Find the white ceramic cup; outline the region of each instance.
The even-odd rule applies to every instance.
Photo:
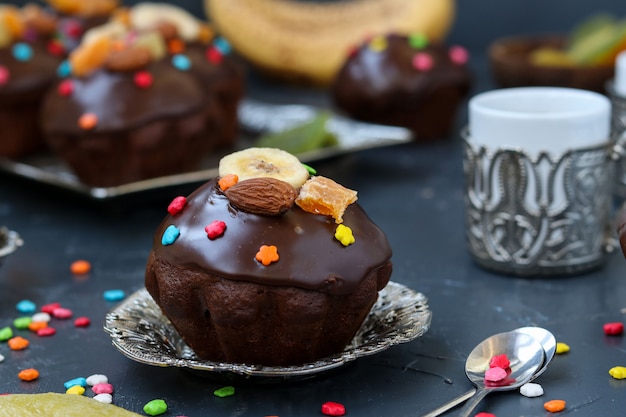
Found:
[[[614,153],[611,141],[611,104],[607,97],[590,91],[556,87],[523,87],[497,90],[479,94],[469,100],[469,125],[464,140],[464,159],[467,238],[470,252],[479,264],[495,271],[516,275],[560,275],[584,272],[603,264],[607,250],[607,234],[612,212],[612,186],[614,179]]]

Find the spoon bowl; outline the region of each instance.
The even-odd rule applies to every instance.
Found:
[[[556,352],[556,340],[553,334],[549,331],[543,328],[534,326],[527,326],[529,327],[524,327],[513,330],[513,332],[519,332],[531,335],[533,337],[541,344],[544,350],[544,360],[543,364],[535,373],[531,380],[533,380],[545,372],[549,364],[553,359]]]
[[[488,393],[496,391],[513,390],[530,381],[544,363],[545,355],[543,345],[528,333],[514,331],[496,334],[484,340],[472,350],[466,361],[466,375],[477,388],[476,394],[467,402],[459,416],[468,417],[474,409]],[[506,354],[510,362],[510,366],[507,370],[508,375],[503,380],[495,382],[485,381],[485,374],[493,357],[502,354]]]

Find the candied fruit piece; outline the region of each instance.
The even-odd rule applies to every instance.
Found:
[[[85,76],[96,69],[102,66],[109,54],[113,48],[113,44],[112,40],[105,36],[103,36],[92,41],[78,48],[70,55],[70,59],[72,70],[77,76]]]
[[[357,200],[357,192],[342,186],[334,181],[325,177],[319,176],[315,176],[306,181],[302,187],[298,196],[294,202],[305,211],[316,214],[327,215],[333,217],[338,224],[343,222],[343,215],[346,209],[349,205]]]

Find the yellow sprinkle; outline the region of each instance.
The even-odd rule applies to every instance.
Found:
[[[344,246],[348,246],[356,241],[350,228],[342,224],[337,226],[334,237],[344,245]]]
[[[569,352],[570,348],[567,344],[562,342],[558,342],[556,346],[556,354],[563,354]]]
[[[83,395],[85,392],[85,388],[80,385],[75,385],[66,390],[66,394]]]
[[[383,51],[387,48],[388,44],[386,38],[383,36],[375,36],[375,37],[371,39],[369,43],[369,47],[372,51],[379,52]]]
[[[618,379],[626,379],[626,367],[622,366],[618,366],[611,368],[609,371],[609,373],[613,378]]]

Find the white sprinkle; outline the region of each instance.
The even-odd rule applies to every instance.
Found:
[[[103,393],[104,394],[99,394],[94,396],[93,399],[97,401],[102,403],[111,404],[112,402],[112,395]]]
[[[5,358],[1,353],[0,356],[0,363],[4,362]]]
[[[95,374],[86,378],[86,381],[89,386],[95,386],[93,385],[108,383],[108,377],[104,375],[100,374]]]
[[[31,318],[33,322],[50,322],[51,318],[50,314],[44,312],[41,312],[34,314]]]
[[[527,383],[523,385],[522,385],[520,389],[520,393],[525,396],[528,397],[538,397],[543,395],[544,391],[541,385],[536,383]]]

